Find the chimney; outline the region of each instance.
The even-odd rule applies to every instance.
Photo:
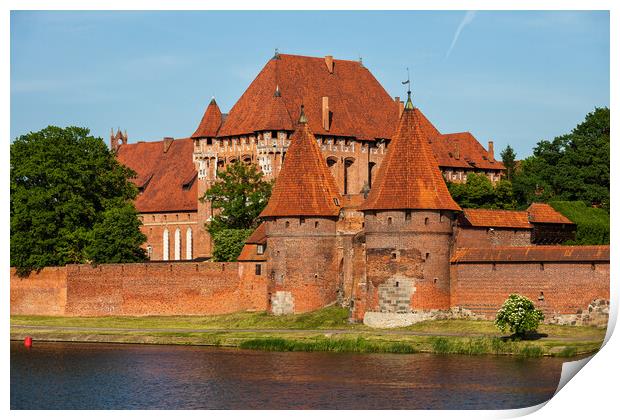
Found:
[[[401,101],[399,96],[396,96],[395,98],[395,102],[398,104],[399,118],[401,117],[404,110],[404,103]]]
[[[172,137],[164,137],[163,140],[164,152],[166,154],[175,138]]]
[[[455,144],[455,151],[454,155],[455,159],[459,160],[460,158],[460,145],[458,141],[456,141]]]
[[[489,160],[492,164],[493,163],[495,162],[494,151],[494,145],[493,141],[488,141],[488,152]]]
[[[329,131],[330,127],[330,120],[329,103],[329,99],[327,96],[323,96],[325,97],[322,97],[322,124],[323,128],[325,131]]]
[[[327,56],[325,56],[325,63],[330,74],[333,73],[334,64],[333,60],[333,56],[329,55]]]

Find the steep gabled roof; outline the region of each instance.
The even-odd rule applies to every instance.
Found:
[[[291,116],[296,116],[301,105],[304,104],[310,130],[316,135],[331,135],[353,137],[363,139],[390,138],[398,119],[398,104],[385,90],[370,72],[359,61],[333,60],[333,72],[329,71],[325,58],[279,54],[268,62],[229,112],[229,116],[220,129],[219,136],[229,136],[252,133],[257,131],[266,108],[272,101],[275,85],[279,86],[282,96],[282,100]],[[322,97],[328,97],[331,123],[328,132],[322,126]]]
[[[529,217],[530,222],[535,223],[565,224],[574,224],[573,222],[563,215],[555,210],[549,205],[545,203],[532,203],[527,210]]]
[[[511,228],[514,229],[531,229],[532,227],[528,219],[528,213],[524,211],[496,210],[484,209],[463,209],[463,214],[458,218],[461,225],[477,227]]]
[[[220,110],[214,98],[212,98],[209,104],[206,109],[201,121],[198,127],[194,133],[191,137],[194,138],[215,137],[222,123],[222,115]]]
[[[368,210],[411,209],[460,210],[459,206],[452,198],[448,190],[428,140],[421,127],[419,115],[413,108],[409,99],[403,112],[397,129],[393,136],[368,197],[361,209]]]
[[[471,169],[471,168],[484,169],[504,170],[505,168],[502,162],[494,159],[489,153],[471,133],[467,132],[460,132],[462,133],[438,134],[430,137],[431,144],[440,167],[451,167]]]
[[[197,211],[197,185],[195,181],[197,174],[193,162],[193,140],[189,138],[172,140],[169,148],[165,152],[164,141],[148,142],[142,142],[120,145],[117,151],[117,158],[121,163],[135,171],[137,175],[132,181],[141,191],[135,201],[136,208],[140,213],[156,212]]]
[[[323,216],[337,216],[340,210],[341,198],[333,178],[322,155],[316,140],[310,130],[309,125],[306,121],[302,106],[302,115],[291,138],[291,142],[282,168],[274,186],[270,200],[260,216],[265,217]]]
[[[458,248],[451,259],[451,263],[501,262],[560,262],[567,261],[590,262],[609,262],[610,258],[610,245],[583,246],[539,245],[534,246],[512,247],[470,248]]]

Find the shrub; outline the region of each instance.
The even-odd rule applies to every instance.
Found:
[[[555,201],[549,203],[554,209],[567,217],[577,225],[575,240],[564,243],[567,245],[602,245],[610,243],[610,213],[601,208],[596,208],[588,206],[583,202],[579,201]]]
[[[522,336],[528,333],[535,332],[539,324],[544,318],[543,313],[535,308],[534,303],[526,297],[516,294],[511,294],[499,310],[496,317],[495,324],[502,332],[509,331],[518,336]]]

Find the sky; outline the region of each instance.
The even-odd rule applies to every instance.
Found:
[[[49,125],[86,127],[108,143],[110,128],[127,130],[129,141],[158,140],[165,136],[188,137],[196,128],[211,97],[215,96],[222,111],[227,113],[278,48],[281,53],[315,56],[333,55],[337,59],[359,60],[359,56],[391,96],[406,97],[406,67],[410,69],[414,102],[442,133],[469,131],[485,146],[493,139],[497,156],[510,143],[520,159],[529,156],[537,142],[570,132],[595,107],[610,106],[609,15],[608,11],[504,11],[410,11],[226,12],[204,11],[119,12],[11,11],[11,139]]]

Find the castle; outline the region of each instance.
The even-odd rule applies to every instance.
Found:
[[[463,308],[481,316],[491,317],[511,292],[529,296],[553,321],[576,322],[575,316],[587,323],[592,303],[609,300],[609,246],[558,246],[574,236],[575,224],[546,204],[534,203],[525,211],[462,209],[452,198],[444,181],[464,182],[470,172],[485,173],[493,183],[501,179],[504,167],[494,156],[492,141],[486,151],[470,133],[441,134],[414,104],[409,91],[406,102],[391,98],[361,62],[275,54],[226,116],[212,99],[196,131],[190,138],[128,144],[126,133],[111,134],[111,147],[120,161],[138,173],[134,181],[140,192],[136,200],[151,263],[98,266],[72,266],[40,274],[41,287],[11,280],[11,313],[33,313],[87,315],[203,314],[262,309],[277,314],[307,312],[335,303],[350,307],[351,320],[361,321],[368,313],[395,314]],[[201,262],[211,256],[211,242],[204,225],[214,213],[209,203],[198,200],[217,179],[217,171],[236,161],[258,164],[266,178],[275,179],[272,196],[260,216],[262,223],[248,239],[236,263]]]
[[[129,143],[126,133],[111,133],[111,146],[121,162],[135,170],[139,175],[134,181],[140,191],[136,206],[141,215],[150,259],[156,261],[203,259],[211,257],[212,243],[203,226],[213,214],[210,204],[198,200],[217,178],[217,171],[236,161],[257,164],[267,179],[277,178],[283,165],[302,103],[304,104],[310,130],[315,137],[340,193],[348,203],[359,204],[365,192],[371,189],[404,108],[404,102],[398,97],[392,98],[360,62],[334,59],[330,56],[318,58],[275,53],[227,115],[222,113],[214,98],[210,101],[197,128],[191,137],[179,139],[165,137],[162,141]],[[422,128],[444,177],[451,182],[465,182],[470,172],[485,173],[494,183],[500,179],[505,168],[501,162],[495,159],[492,140],[487,151],[470,133],[441,134],[420,110],[416,109]]]

